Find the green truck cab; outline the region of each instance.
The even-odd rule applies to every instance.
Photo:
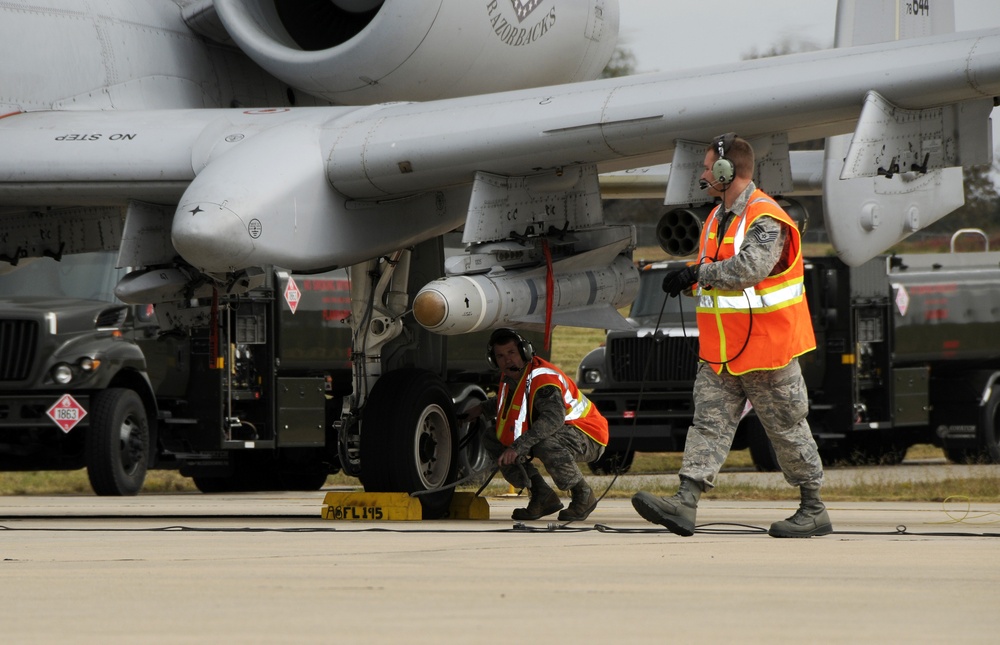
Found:
[[[116,252],[107,251],[25,261],[0,278],[0,471],[86,469],[93,489],[100,495],[132,495],[141,491],[148,469],[175,469],[190,477],[202,492],[281,489],[314,491],[338,470],[363,478],[361,453],[364,445],[356,426],[341,422],[346,398],[353,390],[348,272],[341,269],[313,275],[294,275],[278,269],[270,269],[259,287],[221,307],[207,307],[203,323],[181,331],[158,320],[164,314],[147,305],[126,305],[116,298],[113,290],[125,271],[116,268]],[[446,338],[407,338],[394,353],[442,352],[441,401],[435,404],[446,424],[438,432],[454,444],[455,463],[446,465],[452,480],[482,466],[483,454],[475,436],[477,424],[453,422],[454,410],[472,398],[485,399],[496,378],[485,358],[486,334],[472,334],[446,345]],[[368,475],[381,466],[385,435],[371,431],[367,449]],[[392,379],[406,378],[407,369],[400,369]],[[391,396],[389,379],[382,390]]]

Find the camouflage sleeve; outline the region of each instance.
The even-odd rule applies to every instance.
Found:
[[[698,274],[699,285],[734,291],[738,291],[757,284],[771,273],[778,262],[787,237],[785,226],[773,217],[762,216],[757,218],[747,231],[739,253],[725,260],[701,265]]]
[[[562,398],[562,391],[556,385],[546,385],[539,388],[533,395],[532,422],[528,430],[521,435],[512,445],[519,456],[528,456],[535,445],[544,439],[550,437],[565,424],[565,408]]]

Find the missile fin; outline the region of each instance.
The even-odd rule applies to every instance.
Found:
[[[622,239],[617,242],[568,257],[553,263],[553,270],[555,274],[560,274],[580,271],[593,268],[610,266],[617,256],[626,250],[630,244],[630,239]]]
[[[605,304],[565,310],[559,310],[553,313],[553,326],[561,325],[566,326],[620,330],[630,330],[634,327],[610,304]],[[538,314],[517,318],[510,321],[536,327],[540,325],[544,328],[544,312]]]

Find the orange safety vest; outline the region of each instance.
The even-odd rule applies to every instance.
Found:
[[[578,429],[602,445],[607,445],[609,436],[607,421],[587,397],[580,393],[575,383],[554,365],[538,357],[533,357],[521,377],[516,387],[510,392],[509,382],[502,378],[498,391],[496,429],[497,437],[503,445],[509,446],[526,431],[532,422],[533,397],[542,386],[554,386],[560,388],[566,412],[565,423]]]
[[[717,219],[722,205],[716,207],[707,219],[702,233],[700,261],[722,261],[738,254],[746,232],[757,218],[763,216],[773,217],[787,226],[789,237],[782,255],[784,271],[766,277],[759,283],[742,291],[697,288],[697,318],[701,356],[719,374],[724,368],[736,376],[755,370],[778,369],[784,367],[794,358],[814,349],[816,344],[804,288],[804,271],[799,232],[793,221],[773,199],[757,188],[752,194],[742,216],[734,217],[728,227],[720,244],[716,237]]]

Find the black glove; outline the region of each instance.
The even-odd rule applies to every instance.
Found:
[[[698,281],[698,269],[700,265],[695,265],[669,271],[664,278],[663,283],[663,290],[672,297],[676,297],[683,291],[687,289]]]

